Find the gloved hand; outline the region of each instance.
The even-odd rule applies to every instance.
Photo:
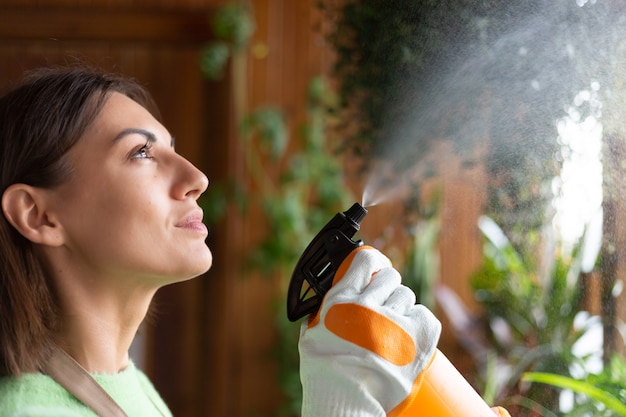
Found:
[[[441,330],[441,324],[427,308],[415,304],[414,292],[401,284],[401,277],[384,255],[372,247],[362,246],[353,251],[344,261],[336,273],[333,285],[326,295],[318,312],[302,324],[299,346],[301,364],[300,373],[303,386],[303,398],[302,417],[338,417],[393,416],[398,415],[409,406],[418,390],[423,372],[433,357]]]

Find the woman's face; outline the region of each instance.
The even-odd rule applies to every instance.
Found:
[[[94,123],[67,155],[74,169],[69,180],[49,191],[55,214],[62,225],[64,240],[60,268],[76,271],[89,279],[102,277],[127,283],[138,282],[157,287],[196,276],[207,271],[212,264],[212,255],[205,242],[208,230],[202,222],[202,212],[197,203],[198,197],[206,190],[208,183],[207,177],[174,150],[172,136],[148,111],[125,95],[112,92]]]

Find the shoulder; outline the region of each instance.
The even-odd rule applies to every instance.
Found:
[[[95,379],[122,408],[126,411],[129,416],[134,415],[143,416],[171,416],[171,412],[160,396],[147,376],[131,362],[127,369],[115,375],[94,375]]]
[[[166,404],[150,380],[142,371],[138,371],[137,377],[142,389],[149,398],[152,403],[158,408],[163,416],[167,416],[171,415],[171,412]]]
[[[0,417],[96,417],[95,413],[84,405],[65,389],[51,378],[42,374],[25,374],[20,377],[0,377]],[[132,364],[127,369],[117,374],[107,375],[93,375],[96,380],[125,411],[129,415],[146,417],[151,416],[171,416],[171,412],[163,401],[146,375]]]
[[[69,417],[88,416],[94,416],[93,413],[51,378],[42,374],[28,373],[18,377],[0,377],[0,417],[48,417],[65,416]]]

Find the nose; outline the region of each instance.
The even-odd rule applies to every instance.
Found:
[[[182,156],[178,155],[180,167],[180,176],[174,188],[174,194],[177,199],[193,198],[195,201],[199,198],[201,194],[205,192],[209,185],[209,181],[206,175],[190,162]]]

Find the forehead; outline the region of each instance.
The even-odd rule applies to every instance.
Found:
[[[134,100],[123,94],[116,92],[108,94],[103,105],[94,121],[94,125],[100,129],[108,128],[115,129],[120,127],[124,128],[133,127],[148,127],[144,125],[151,125],[160,129],[165,129],[161,125],[148,110]]]
[[[144,107],[125,95],[115,92],[108,95],[94,120],[70,151],[70,153],[75,155],[93,151],[96,146],[100,149],[114,149],[117,144],[124,141],[117,140],[126,132],[133,131],[137,132],[141,131],[148,132],[158,142],[163,141],[169,145],[171,141],[171,137],[163,125]]]
[[[86,131],[83,139],[88,139],[95,136],[104,140],[108,138],[112,140],[117,137],[122,132],[131,129],[137,129],[146,130],[152,133],[156,138],[166,140],[168,144],[170,135],[162,124],[144,107],[132,99],[121,93],[114,92],[108,95],[104,103],[90,127]]]

